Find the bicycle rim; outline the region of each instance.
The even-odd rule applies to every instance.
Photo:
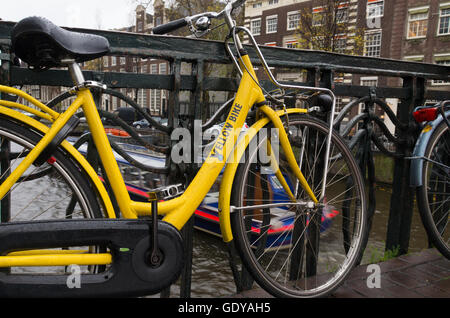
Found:
[[[345,143],[340,137],[334,134],[332,140],[325,198],[314,208],[288,205],[291,201],[269,165],[262,162],[260,151],[266,147],[265,139],[258,140],[258,147],[254,150],[248,149],[245,163],[240,164],[232,198],[234,205],[238,207],[250,207],[254,205],[274,204],[281,205],[276,207],[258,208],[235,212],[232,218],[237,247],[244,263],[258,284],[272,294],[279,297],[317,297],[326,295],[339,286],[353,267],[360,259],[362,246],[365,239],[366,216],[364,187],[359,169]],[[290,117],[288,130],[291,143],[301,170],[317,198],[321,197],[323,170],[328,129],[323,123],[308,116]],[[288,166],[280,146],[279,159],[280,169],[297,201],[311,201],[304,190],[299,185]]]
[[[431,138],[426,151],[425,156],[428,160],[424,160],[423,182],[423,186],[418,189],[418,203],[424,225],[431,241],[442,254],[450,259],[450,230],[448,229],[450,209],[450,132],[446,124],[442,123],[436,130]]]

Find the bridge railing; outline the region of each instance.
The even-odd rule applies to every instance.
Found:
[[[369,143],[374,143],[379,150],[394,158],[393,186],[385,249],[399,248],[401,254],[408,250],[414,195],[414,190],[409,185],[409,161],[403,158],[411,154],[419,130],[411,115],[413,108],[429,100],[438,101],[450,98],[450,92],[431,85],[431,81],[450,81],[450,67],[440,65],[336,54],[331,53],[272,47],[260,47],[269,66],[305,74],[303,83],[310,86],[331,88],[338,97],[348,98],[348,103],[340,108],[340,112],[335,121],[335,128],[340,128],[342,133],[349,137],[351,146],[356,148],[356,156],[368,181],[371,215],[375,211],[373,148]],[[101,35],[109,40],[111,47],[110,56],[126,56],[167,60],[170,64],[168,74],[156,74],[88,71],[84,72],[86,79],[103,82],[110,88],[161,89],[169,91],[168,108],[169,127],[193,127],[194,121],[204,118],[204,91],[235,92],[239,81],[235,78],[223,77],[204,71],[208,64],[230,64],[223,42],[170,36],[160,36],[109,31],[70,29],[76,31]],[[67,70],[50,70],[40,73],[11,64],[10,47],[10,33],[14,22],[0,22],[0,58],[2,62],[0,69],[0,84],[11,85],[73,86]],[[355,85],[345,80],[361,76],[385,78],[386,85],[370,86]],[[180,114],[181,103],[180,92],[190,92],[187,114]],[[195,174],[198,165],[185,166],[182,174],[192,178]],[[385,148],[379,137],[380,133],[394,146],[395,150]],[[395,128],[390,130],[380,118],[380,113],[389,118]],[[253,47],[247,47],[249,54],[255,64],[260,65]],[[385,99],[398,99],[397,109],[393,111]],[[189,284],[190,266],[184,271],[185,283]],[[192,243],[192,233],[185,230],[185,240]],[[190,67],[188,73],[182,71],[182,63],[188,63]],[[181,292],[188,296],[190,291],[187,285]],[[262,80],[263,85],[270,89],[271,83]],[[382,109],[376,112],[375,105]],[[168,169],[169,178],[173,169]],[[192,256],[188,250],[187,258]],[[343,125],[344,118],[347,124]]]

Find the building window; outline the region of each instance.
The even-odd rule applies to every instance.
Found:
[[[284,42],[284,46],[287,48],[297,48],[298,46],[298,41],[294,39],[290,38],[292,39],[286,39]]]
[[[438,35],[450,34],[450,8],[444,8],[440,10],[440,15],[439,24]]]
[[[367,5],[367,18],[374,18],[383,17],[384,13],[384,1],[374,0],[368,0]]]
[[[269,5],[279,4],[277,3],[280,1],[276,0],[269,0]]]
[[[31,90],[31,94],[30,95],[34,97],[34,98],[39,100],[40,98],[41,100],[41,91],[40,86],[36,85],[31,85],[30,90]]]
[[[108,57],[104,57],[103,60],[103,65],[104,67],[108,67]]]
[[[253,35],[260,35],[261,33],[261,19],[254,19],[256,20],[252,20],[250,24],[250,30]]]
[[[277,15],[273,16],[270,16],[266,18],[266,33],[273,33],[277,32],[277,29],[278,19]]]
[[[116,57],[112,56],[114,57],[111,57],[111,66],[115,66],[116,64]]]
[[[138,97],[137,102],[140,106],[145,108],[148,107],[147,94],[146,90],[144,89],[139,89],[138,92]]]
[[[137,24],[137,31],[139,32],[143,31],[143,23],[142,21],[138,21]]]
[[[323,13],[323,7],[315,7],[317,8],[313,8],[312,17],[312,25],[315,26],[319,26],[323,25],[324,16]]]
[[[287,14],[287,30],[294,30],[298,28],[300,19],[300,13],[298,12],[292,12]]]
[[[255,8],[261,8],[262,6],[262,2],[257,2],[259,3],[254,3],[252,7]]]
[[[404,58],[403,59],[407,61],[414,62],[424,62],[424,55],[416,55],[412,56],[404,56]]]
[[[120,57],[120,64],[122,65],[126,64],[126,57]]]
[[[334,39],[334,51],[338,53],[344,54],[346,52],[347,44],[347,39],[345,35],[337,35]]]
[[[348,6],[342,6],[341,8],[340,6],[336,12],[336,22],[339,23],[344,23],[348,21],[349,15],[349,10]]]
[[[380,29],[379,31],[372,32],[374,31],[368,32],[367,31],[365,35],[364,52],[364,56],[371,57],[380,57],[381,55],[381,43],[382,34]]]
[[[450,67],[450,53],[449,55],[435,56],[435,64],[442,65],[449,65]],[[438,80],[433,80],[432,84],[435,85],[450,85],[450,81]]]
[[[162,24],[161,19],[162,21],[161,17],[156,17],[155,26],[158,26]]]
[[[166,74],[167,72],[167,64],[165,63],[160,63],[159,66],[159,74]]]
[[[408,25],[408,38],[419,38],[426,37],[427,32],[428,16],[428,11],[424,12],[411,11],[409,12]]]
[[[150,74],[158,74],[158,64],[151,64],[150,67]]]
[[[151,89],[150,92],[150,109],[156,112],[159,112],[161,108],[161,90],[157,89]]]

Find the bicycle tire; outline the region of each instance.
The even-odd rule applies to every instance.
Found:
[[[435,129],[432,134],[427,145],[424,156],[426,158],[423,163],[422,186],[418,187],[416,191],[420,216],[430,242],[448,259],[450,259],[450,229],[448,229],[450,209],[450,179],[449,175],[450,163],[450,132],[445,122],[441,122]]]
[[[258,209],[262,216],[255,218],[257,209],[245,212],[241,210],[233,212],[231,218],[236,247],[246,269],[261,287],[276,297],[322,297],[328,295],[342,283],[355,265],[359,263],[367,238],[366,201],[363,181],[360,170],[344,140],[338,134],[333,132],[329,171],[334,171],[335,177],[329,175],[324,207],[311,209],[283,207]],[[282,203],[289,200],[284,189],[281,193],[275,187],[273,171],[265,172],[266,177],[262,177],[264,166],[255,159],[256,154],[265,143],[263,138],[254,149],[246,148],[245,161],[240,163],[234,181],[231,200],[233,206],[241,207],[256,199],[255,203]],[[318,154],[323,153],[323,148],[329,129],[326,124],[307,115],[289,116],[289,136],[294,151],[299,157],[312,158],[307,152],[313,149],[309,145],[316,147],[315,158],[319,159]],[[316,179],[322,179],[323,173],[315,176],[315,170],[321,169],[319,160],[316,167],[308,158],[301,161],[301,170],[318,199],[320,195],[321,187]],[[305,191],[294,191],[298,186],[293,186],[295,178],[283,166],[283,154],[280,146],[279,163],[292,191],[298,199],[306,199]],[[339,194],[329,195],[343,186],[347,188]],[[342,259],[342,263],[338,269],[332,259]],[[300,141],[304,145],[303,154],[297,150]],[[333,244],[338,238],[342,239],[343,244]],[[280,263],[280,270],[274,267]],[[322,283],[325,277],[331,278]],[[316,148],[321,141],[320,150]],[[341,166],[342,160],[347,166]],[[277,236],[269,236],[278,232]],[[266,127],[272,127],[270,122]],[[354,213],[355,219],[350,218]],[[262,189],[264,184],[267,190]],[[249,289],[250,285],[243,288]],[[347,168],[349,173],[345,174]]]
[[[55,219],[94,218],[102,218],[105,214],[97,195],[82,169],[77,163],[62,147],[58,147],[52,155],[52,163],[46,163],[39,167],[32,165],[16,183],[2,200],[8,200],[10,215],[2,218],[4,222],[41,221]],[[1,170],[0,183],[6,178],[9,173],[28,152],[32,148],[42,139],[42,133],[35,130],[25,124],[0,115],[0,146],[2,150],[0,154],[3,158],[9,152],[10,168]],[[36,270],[28,268],[17,269],[18,272],[43,270],[47,272],[66,270],[59,267],[53,268],[40,268]],[[96,247],[73,247],[78,249],[85,248],[97,252],[104,248]],[[2,148],[8,144],[8,149]],[[91,266],[88,271],[93,271]]]

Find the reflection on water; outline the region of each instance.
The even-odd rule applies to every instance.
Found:
[[[230,295],[235,293],[235,287],[228,261],[228,254],[223,243],[218,238],[196,231],[194,238],[193,269],[192,274],[192,297],[218,297]],[[377,187],[376,196],[377,204],[368,244],[362,262],[367,263],[374,259],[380,259],[384,253],[390,205],[391,187],[382,185]],[[427,247],[427,241],[426,234],[420,219],[419,213],[415,207],[413,214],[409,252],[417,252]],[[171,288],[171,297],[176,297],[179,292],[178,284]]]

